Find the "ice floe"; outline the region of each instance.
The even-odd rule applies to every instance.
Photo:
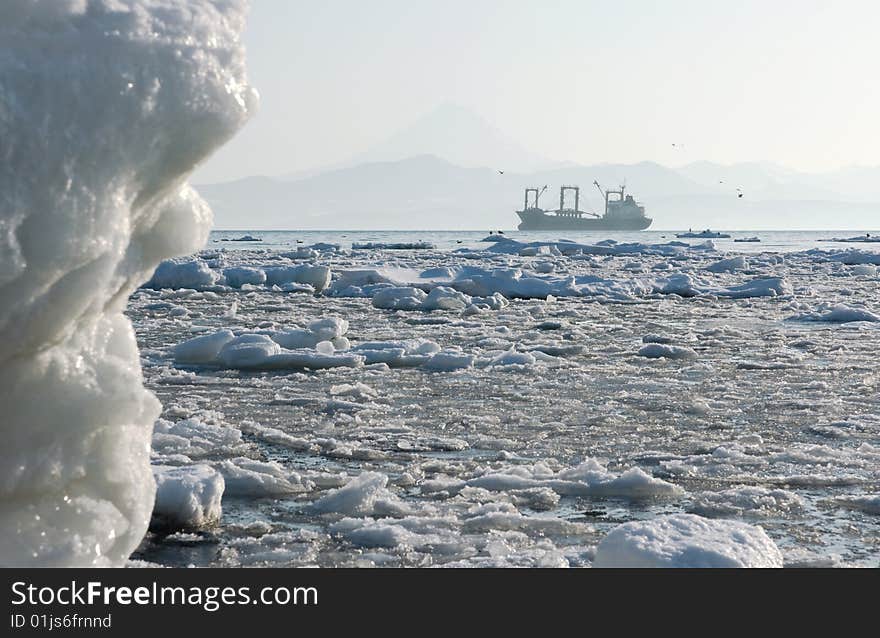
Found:
[[[365,472],[350,481],[343,487],[331,491],[312,505],[312,511],[324,513],[329,512],[351,516],[399,516],[408,514],[413,510],[387,489],[388,477],[384,474],[373,472]]]
[[[639,468],[631,468],[621,473],[610,472],[600,463],[592,458],[572,467],[554,472],[541,462],[531,466],[517,466],[498,471],[492,471],[460,483],[456,487],[476,487],[492,491],[508,491],[512,490],[549,489],[560,495],[575,496],[595,496],[633,498],[664,497],[675,497],[683,494],[682,489],[671,483],[652,477]]]
[[[222,513],[221,501],[225,486],[223,475],[208,465],[199,464],[183,467],[174,467],[154,465],[152,469],[156,481],[157,489],[150,528],[166,531],[189,531],[209,528],[219,523]]]
[[[697,357],[697,353],[693,349],[686,347],[656,343],[647,343],[638,350],[638,356],[649,358],[689,359]]]
[[[650,520],[625,523],[611,530],[597,546],[594,567],[654,568],[733,568],[740,567],[763,568],[782,567],[783,562],[781,552],[762,528],[737,521],[707,519],[689,513],[655,517]]]
[[[777,488],[773,489],[756,486],[742,486],[715,492],[704,492],[694,496],[694,502],[689,511],[699,515],[712,517],[719,516],[741,516],[764,517],[785,515],[802,512],[805,506],[804,500],[792,491]]]
[[[880,315],[874,313],[866,309],[850,306],[839,302],[838,304],[826,305],[816,311],[795,315],[788,318],[789,320],[796,321],[826,322],[833,323],[866,322],[880,322]]]

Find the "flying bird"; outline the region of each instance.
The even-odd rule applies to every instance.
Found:
[[[498,172],[498,173],[503,175],[504,173],[504,171],[499,169]]]

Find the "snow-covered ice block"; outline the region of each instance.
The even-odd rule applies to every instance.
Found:
[[[332,274],[330,269],[325,266],[306,264],[302,264],[295,266],[282,266],[269,268],[265,270],[267,286],[291,283],[306,284],[312,286],[316,292],[321,292],[329,286]]]
[[[268,359],[274,355],[280,354],[282,347],[267,335],[259,334],[243,334],[225,343],[219,351],[217,359],[225,367],[239,369],[264,367]]]
[[[598,545],[593,566],[603,568],[731,568],[744,567],[773,568],[782,567],[783,561],[780,551],[762,528],[737,521],[708,519],[692,514],[676,514],[622,524],[612,530]]]
[[[413,545],[419,541],[422,536],[407,529],[402,525],[391,520],[383,519],[378,521],[371,518],[346,518],[330,526],[330,532],[344,537],[353,544],[363,547],[377,547],[390,548]]]
[[[313,504],[311,508],[314,512],[327,513],[335,513],[350,516],[395,516],[404,515],[410,511],[409,507],[387,489],[388,477],[384,474],[373,472],[364,472],[350,480],[345,486],[331,491]]]
[[[315,337],[319,341],[329,341],[341,337],[347,333],[350,324],[347,320],[337,317],[327,317],[313,321],[308,324],[308,329]]]
[[[551,255],[550,245],[541,245],[539,246],[531,246],[523,247],[519,252],[519,256],[526,256]]]
[[[526,352],[518,352],[514,349],[510,349],[499,355],[491,360],[490,365],[495,366],[512,366],[516,365],[525,366],[531,366],[536,364],[536,358],[534,354]]]
[[[697,353],[693,349],[681,346],[668,345],[661,343],[651,342],[641,347],[637,352],[638,356],[649,358],[691,359],[696,357]]]
[[[231,330],[225,329],[214,333],[199,336],[179,344],[173,348],[172,353],[176,363],[185,364],[206,365],[216,363],[221,349],[235,338]]]
[[[490,472],[466,481],[468,487],[477,487],[493,491],[504,491],[548,488],[562,496],[591,496],[633,498],[674,497],[682,495],[684,491],[676,485],[651,476],[636,466],[618,474],[608,471],[605,466],[593,459],[588,459],[575,466],[554,472],[539,462],[532,467],[522,466]]]
[[[431,291],[422,303],[420,309],[426,311],[436,310],[440,309],[445,310],[462,310],[471,304],[471,297],[451,288],[442,286],[438,286]]]
[[[429,370],[438,372],[459,370],[472,367],[475,361],[475,356],[458,352],[450,351],[448,352],[439,352],[430,356],[430,358],[425,362],[423,367]]]
[[[276,496],[307,491],[313,487],[311,483],[295,472],[289,471],[276,462],[263,462],[242,457],[221,461],[216,468],[221,472],[225,480],[225,493],[231,496],[253,497],[255,498]]]
[[[805,505],[803,499],[793,492],[782,489],[771,489],[759,486],[742,486],[716,492],[706,491],[695,496],[690,512],[704,516],[744,516],[759,517],[790,514],[803,511]]]
[[[152,439],[153,454],[161,458],[181,454],[191,458],[197,458],[219,454],[244,453],[248,445],[242,440],[241,431],[237,428],[207,423],[198,418],[192,417],[172,423],[164,419],[158,419],[155,424]]]
[[[0,566],[122,566],[147,530],[156,489],[149,462],[149,441],[160,403],[144,387],[134,330],[124,314],[129,296],[165,259],[192,253],[205,243],[211,226],[211,209],[186,182],[190,172],[243,125],[256,104],[256,94],[248,86],[240,37],[248,4],[241,0],[128,0],[124,2],[43,1],[39,2],[0,2],[0,156],[0,405],[4,406],[0,427]],[[206,264],[195,261],[180,268],[167,262],[156,274],[152,285],[210,286],[217,276]]]
[[[159,264],[150,280],[143,284],[143,288],[162,289],[197,289],[214,285],[219,279],[218,274],[214,271],[201,259],[183,261],[166,260]]]
[[[869,264],[880,266],[880,253],[874,252],[864,251],[856,249],[850,249],[843,251],[837,251],[830,253],[819,253],[827,256],[828,260],[841,263],[848,265]]]
[[[180,467],[153,466],[153,472],[157,487],[156,499],[153,510],[151,528],[172,531],[182,530],[187,531],[207,528],[218,524],[222,515],[221,501],[225,485],[223,477],[218,471],[207,465],[200,464]]]
[[[706,270],[715,273],[732,273],[738,271],[747,269],[749,267],[747,259],[744,256],[740,255],[715,262],[706,267]]]
[[[427,296],[425,292],[417,288],[411,287],[391,287],[379,290],[372,298],[372,305],[377,308],[384,309],[416,310],[420,309]]]
[[[223,270],[223,275],[226,285],[235,288],[241,288],[244,284],[255,285],[261,285],[265,283],[267,278],[265,273],[262,269],[249,267],[230,267]]]
[[[788,318],[789,320],[800,321],[840,323],[857,322],[861,321],[870,322],[880,322],[880,315],[874,313],[863,308],[853,307],[842,303],[826,306],[815,312],[802,313]]]
[[[324,340],[310,330],[306,329],[294,329],[290,330],[279,331],[271,334],[271,339],[284,348],[289,349],[314,348],[319,343]]]

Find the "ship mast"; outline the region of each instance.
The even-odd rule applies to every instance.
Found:
[[[605,208],[604,212],[607,216],[608,210],[608,191],[605,191],[598,182],[599,181],[594,180],[593,184],[596,186],[604,200]]]
[[[533,208],[538,210],[539,206],[539,198],[542,193],[548,188],[546,184],[542,189],[534,188],[526,188],[524,195],[524,204],[523,211],[529,210],[529,194],[534,192],[534,204]]]
[[[564,211],[564,203],[565,195],[566,191],[574,191],[575,200],[573,212],[576,214],[579,212],[579,187],[573,186],[563,185],[560,189],[560,200],[559,211],[560,213]]]

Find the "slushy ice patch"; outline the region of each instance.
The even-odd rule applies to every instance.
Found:
[[[210,209],[185,182],[195,165],[225,141],[244,123],[257,100],[245,80],[243,51],[238,41],[247,9],[244,0],[133,0],[99,1],[15,0],[0,4],[0,302],[0,399],[4,445],[0,455],[0,565],[120,565],[143,537],[153,507],[155,486],[149,464],[151,427],[159,412],[159,402],[144,388],[132,326],[122,313],[130,293],[166,258],[198,249],[205,242],[211,220]]]

